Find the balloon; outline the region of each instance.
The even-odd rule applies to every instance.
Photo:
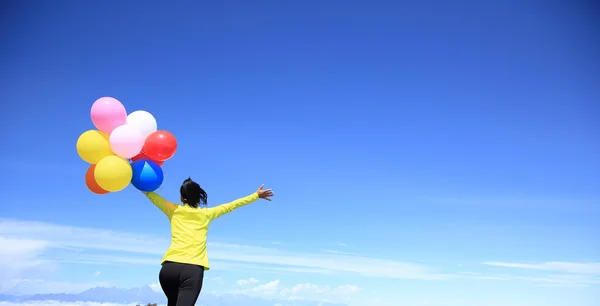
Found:
[[[99,186],[103,189],[110,192],[116,192],[124,189],[130,183],[132,176],[132,169],[128,161],[120,157],[113,155],[103,158],[96,166],[94,172],[95,179]]]
[[[105,157],[113,154],[109,142],[109,137],[108,135],[97,130],[88,130],[80,135],[77,141],[76,147],[79,156],[85,161],[91,164],[95,164]]]
[[[135,127],[139,130],[142,135],[143,139],[145,140],[147,136],[156,131],[157,131],[157,122],[155,118],[148,112],[141,110],[133,112],[127,116],[127,124]]]
[[[170,133],[163,130],[159,130],[155,132],[150,134],[146,139],[143,147],[142,152],[152,160],[159,161],[163,161],[167,160],[172,157],[175,153],[177,149],[177,142],[174,136]]]
[[[148,192],[154,191],[160,187],[163,181],[164,177],[163,172],[160,166],[156,163],[152,161],[148,160],[139,160],[132,163],[131,166],[133,174],[131,182],[134,187],[141,191]]]
[[[141,153],[131,158],[131,161],[134,162],[140,160],[148,160],[152,161],[156,163],[160,166],[162,166],[164,163],[164,161],[156,161],[151,159],[143,153]]]
[[[86,184],[89,190],[96,194],[105,194],[109,192],[103,189],[98,185],[94,176],[94,172],[96,165],[91,165],[86,172],[85,177]]]
[[[116,127],[123,125],[127,123],[127,114],[125,108],[121,102],[114,98],[110,97],[102,97],[94,102],[91,109],[91,119],[96,128],[104,133],[111,134]]]
[[[126,124],[127,125],[122,125],[114,129],[110,136],[110,144],[111,148],[116,155],[123,158],[130,158],[135,156],[140,153],[142,148],[144,145],[144,141],[141,134],[137,128]]]

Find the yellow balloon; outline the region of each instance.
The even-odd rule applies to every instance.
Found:
[[[113,155],[110,145],[109,140],[109,135],[104,133],[97,130],[88,130],[79,136],[76,147],[79,155],[83,160],[91,164],[97,164],[100,160],[109,155]]]
[[[132,178],[132,169],[128,161],[120,157],[113,155],[105,157],[97,163],[94,172],[94,176],[98,185],[103,189],[110,192],[116,192],[122,190],[128,186]]]

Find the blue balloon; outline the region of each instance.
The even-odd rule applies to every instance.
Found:
[[[133,174],[131,182],[134,187],[141,191],[148,192],[154,191],[160,187],[163,181],[164,177],[162,169],[156,162],[150,160],[146,160],[145,159],[134,161],[131,165]]]

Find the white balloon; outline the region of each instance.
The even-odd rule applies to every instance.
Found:
[[[144,140],[148,137],[147,136],[156,131],[157,131],[157,122],[153,115],[146,111],[139,110],[133,112],[127,116],[127,125],[135,127],[140,131]]]
[[[114,129],[110,135],[109,140],[110,145],[113,152],[118,156],[124,158],[131,158],[139,154],[143,147],[144,143],[144,139],[139,131],[137,127],[132,126],[125,124],[118,127]]]

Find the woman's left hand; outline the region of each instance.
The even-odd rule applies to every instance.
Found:
[[[264,186],[264,184],[262,184],[257,191],[258,197],[269,201],[271,201],[270,197],[271,197],[274,195],[272,189],[269,189],[263,190]]]

